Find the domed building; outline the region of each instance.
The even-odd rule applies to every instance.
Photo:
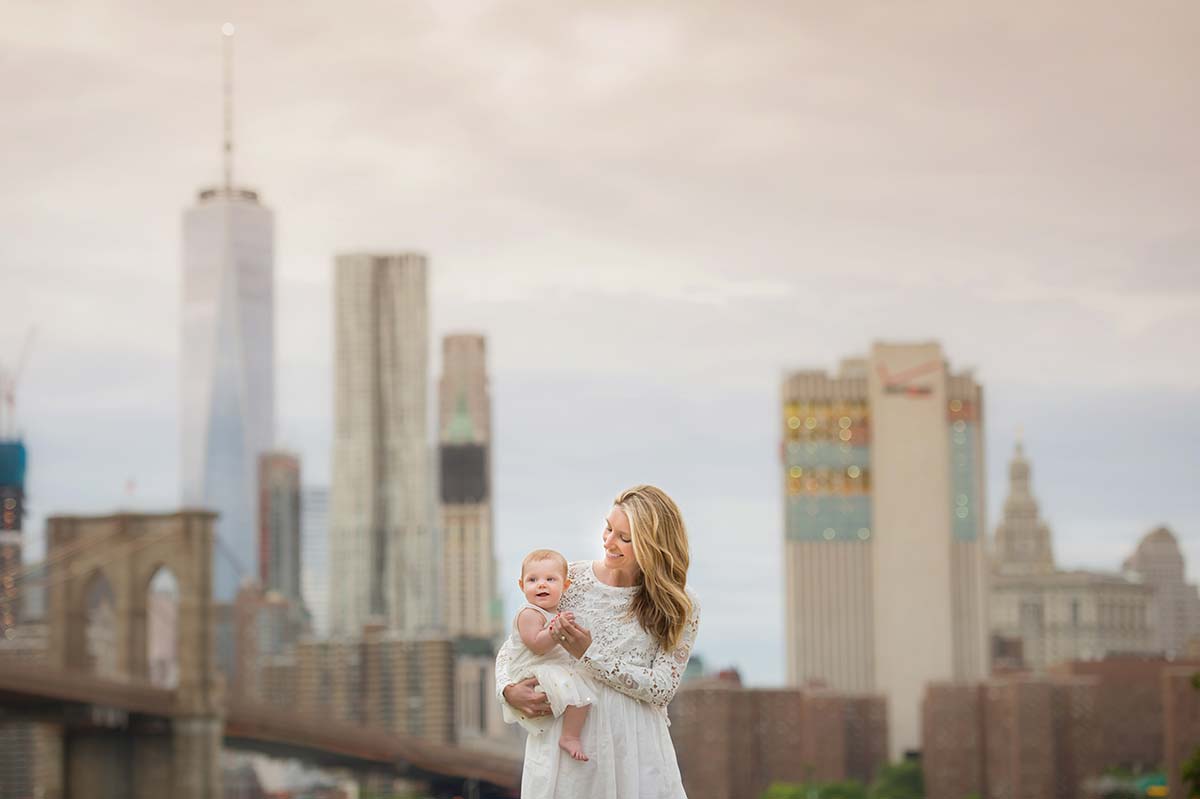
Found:
[[[1151,613],[1155,634],[1155,648],[1170,658],[1184,656],[1191,641],[1200,637],[1200,594],[1196,585],[1186,583],[1184,559],[1175,535],[1167,528],[1161,526],[1143,536],[1133,554],[1123,563],[1127,574],[1135,575],[1154,589]]]

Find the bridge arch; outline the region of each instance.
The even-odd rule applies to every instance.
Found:
[[[153,686],[171,689],[177,687],[179,679],[179,616],[180,602],[178,578],[168,564],[163,563],[156,566],[142,592],[146,600],[147,679]]]
[[[116,679],[120,678],[119,651],[120,631],[118,627],[117,599],[111,581],[103,569],[95,568],[86,577],[79,597],[83,605],[80,615],[83,621],[75,633],[83,638],[76,649],[81,655],[76,665],[79,670],[101,677]]]
[[[91,622],[106,621],[107,609],[111,606],[114,616],[112,626],[92,629],[112,631],[116,652],[114,661],[104,661],[106,675],[137,683],[176,688],[178,703],[200,713],[219,706],[219,680],[213,662],[213,631],[211,593],[214,514],[208,511],[184,511],[171,514],[144,514],[124,513],[102,517],[56,516],[47,520],[47,560],[59,576],[51,579],[48,600],[51,664],[69,670],[91,671],[85,631]],[[155,665],[150,647],[161,654],[173,653],[173,663]],[[157,615],[169,606],[174,612],[170,631]],[[155,594],[171,594],[171,602]]]

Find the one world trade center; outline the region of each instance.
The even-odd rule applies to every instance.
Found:
[[[184,212],[180,381],[182,500],[185,506],[209,508],[219,513],[214,551],[213,593],[217,602],[231,602],[243,578],[257,576],[257,456],[272,447],[274,426],[274,213],[260,203],[256,192],[233,184],[232,172],[231,51],[233,28],[225,25],[225,107],[224,180],[220,186],[200,190],[195,204]]]

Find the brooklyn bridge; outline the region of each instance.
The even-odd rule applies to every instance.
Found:
[[[45,645],[21,658],[10,647],[0,655],[0,723],[38,729],[43,768],[37,795],[50,799],[148,798],[217,799],[222,795],[222,752],[259,753],[350,773],[362,783],[399,778],[429,796],[470,798],[518,796],[521,762],[511,751],[460,746],[451,735],[423,736],[420,729],[399,729],[395,717],[372,705],[347,714],[335,708],[336,677],[325,676],[310,698],[244,690],[221,669],[218,640],[222,608],[211,600],[215,515],[204,510],[166,514],[121,514],[104,517],[55,517],[48,521],[44,574]],[[169,573],[174,589],[174,606],[166,640],[156,618],[153,585]],[[410,692],[397,701],[420,704],[422,688],[408,676]]]

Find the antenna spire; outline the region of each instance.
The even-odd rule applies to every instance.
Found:
[[[233,82],[233,37],[236,29],[232,23],[227,22],[222,25],[223,77],[224,132],[223,151],[223,164],[224,188],[227,195],[233,190],[233,102],[232,98]]]

